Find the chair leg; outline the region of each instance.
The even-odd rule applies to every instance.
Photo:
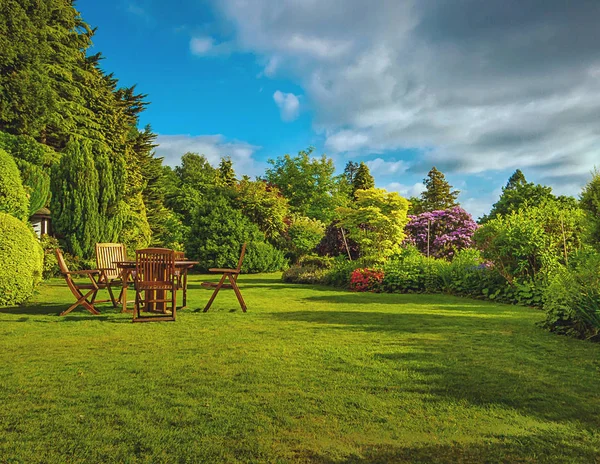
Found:
[[[203,311],[207,312],[212,304],[223,284],[227,276],[227,274],[223,274],[223,275],[220,280],[211,297],[208,302]]]
[[[83,295],[82,293],[79,293],[80,296],[75,303],[66,310],[59,314],[63,316],[69,313],[74,309],[80,305],[82,306],[92,314],[95,315],[99,315],[101,312],[97,311],[93,305],[93,299],[98,290],[90,290],[87,294]],[[92,303],[88,302],[87,299],[92,295]]]
[[[184,269],[183,274],[183,287],[182,308],[188,307],[187,306],[187,269]]]
[[[176,289],[172,289],[171,294],[172,292],[172,299],[171,303],[172,307],[172,316],[174,321],[176,318]]]
[[[231,275],[228,275],[229,279],[230,282],[238,300],[240,304],[241,308],[243,312],[246,312],[246,305],[244,301],[238,286],[237,285],[236,279],[234,277],[233,279]]]
[[[106,286],[107,289],[112,303],[115,308],[117,307],[117,301],[115,300],[114,293],[113,293],[111,285],[109,281],[107,281]]]

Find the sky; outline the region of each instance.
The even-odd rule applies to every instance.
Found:
[[[140,119],[142,126],[149,124],[158,136],[156,153],[174,167],[185,152],[203,153],[214,166],[222,155],[232,157],[237,174],[262,175],[269,159],[315,146],[315,154],[327,153],[340,173],[348,161],[366,161],[377,185],[407,197],[421,193],[427,172],[435,165],[460,193],[459,203],[476,218],[489,211],[514,169],[521,169],[528,180],[551,186],[555,194],[578,195],[600,159],[600,0],[170,0],[78,0],[75,5],[86,22],[97,29],[91,53],[103,52],[103,69],[114,74],[124,86],[134,85],[151,103]]]

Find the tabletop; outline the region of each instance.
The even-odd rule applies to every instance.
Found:
[[[182,268],[188,268],[200,263],[198,261],[184,260],[175,260],[175,267]],[[129,268],[134,269],[136,266],[136,261],[132,260],[124,261],[114,263],[117,267],[122,268]]]

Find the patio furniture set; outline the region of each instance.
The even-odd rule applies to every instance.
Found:
[[[116,243],[97,243],[96,248],[97,269],[91,270],[69,271],[60,248],[55,250],[59,267],[68,287],[76,298],[76,302],[59,315],[65,316],[80,305],[94,315],[101,314],[95,306],[96,303],[112,302],[113,307],[122,306],[121,312],[129,312],[127,296],[128,287],[132,285],[135,292],[133,311],[133,322],[168,321],[175,321],[177,309],[184,309],[187,305],[187,287],[188,271],[200,262],[186,259],[182,252],[161,248],[148,248],[135,251],[135,260],[128,259],[125,245]],[[246,312],[247,308],[237,283],[246,250],[244,243],[236,269],[212,268],[208,272],[223,274],[218,282],[203,282],[202,287],[215,289],[203,311],[208,311],[221,289],[233,289],[243,312]],[[107,289],[110,299],[106,300],[96,300],[98,291]],[[177,307],[177,293],[182,290],[182,306]],[[76,280],[87,276],[88,281],[83,283]]]

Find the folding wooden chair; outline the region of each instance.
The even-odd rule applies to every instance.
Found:
[[[209,269],[209,272],[218,273],[222,273],[223,275],[218,283],[210,282],[204,282],[200,285],[207,288],[215,288],[215,289],[210,299],[204,309],[204,313],[208,311],[220,289],[222,288],[227,289],[233,289],[235,293],[243,312],[246,312],[247,308],[237,284],[238,275],[240,274],[243,261],[246,250],[246,243],[244,243],[241,252],[237,267],[236,269],[231,269],[213,268]],[[228,279],[230,283],[225,285],[225,279]]]
[[[185,308],[187,305],[187,279],[188,267],[179,267],[175,266],[175,272],[177,287],[178,290],[183,290],[182,304],[181,308]],[[179,251],[175,251],[175,261],[182,261],[186,260],[184,252]]]
[[[135,281],[136,299],[132,322],[168,321],[176,321],[176,295],[177,285],[175,273],[175,257],[173,250],[158,248],[149,248],[136,251],[136,270]],[[142,306],[147,314],[155,314],[141,317]],[[171,292],[171,297],[167,298],[167,292]],[[170,309],[166,306],[170,302]]]
[[[121,272],[117,267],[116,263],[126,261],[127,259],[126,248],[124,244],[114,243],[97,243],[95,247],[96,251],[96,255],[97,267],[100,272],[99,283],[105,283],[112,302],[116,308],[117,302],[121,301],[124,287],[129,282],[122,282],[122,277]],[[120,287],[120,293],[118,299],[115,299],[112,287],[114,286]]]
[[[62,253],[60,249],[56,248],[55,252],[60,270],[64,277],[67,285],[77,300],[74,304],[60,314],[62,316],[67,314],[77,307],[81,305],[93,315],[97,315],[101,313],[94,306],[97,293],[100,289],[107,288],[106,284],[98,281],[101,271],[93,270],[69,271]],[[75,282],[72,276],[87,276],[91,282],[83,284]],[[83,293],[87,289],[87,293]]]

